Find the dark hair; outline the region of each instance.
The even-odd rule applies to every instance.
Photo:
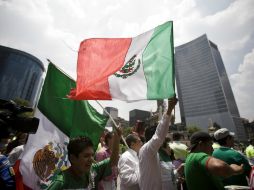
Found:
[[[6,148],[6,152],[4,153],[8,154],[16,147],[23,144],[20,143],[20,140],[22,136],[23,135],[28,133],[18,132],[17,132],[15,136],[16,136],[16,139],[8,143],[7,147]],[[28,134],[25,138],[25,141],[24,143],[25,145],[28,139]]]
[[[233,137],[229,135],[225,137],[216,141],[222,146],[226,145],[226,142],[228,138],[232,138]]]
[[[162,148],[166,148],[167,147],[169,142],[171,141],[170,137],[166,137],[162,145]]]
[[[89,139],[91,138],[85,137],[77,137],[70,139],[69,143],[67,147],[68,152],[68,156],[70,159],[70,155],[75,155],[77,158],[78,156],[82,151],[88,147],[93,147],[93,144],[91,140]]]
[[[154,126],[147,127],[145,131],[145,137],[147,143],[151,138],[152,138],[155,133],[157,126],[156,125],[152,125]]]
[[[109,132],[106,132],[104,139],[105,137],[105,143],[108,147],[109,143],[108,145],[110,139],[112,139],[113,135],[113,133],[108,131]]]
[[[252,138],[253,139],[248,139],[248,143],[251,144],[253,144],[254,143],[254,139]]]
[[[138,134],[143,133],[145,130],[145,126],[146,128],[145,123],[146,122],[139,120],[137,120],[136,124],[136,128],[135,129]]]
[[[206,143],[207,142],[212,141],[212,137],[207,133],[202,131],[198,131],[198,132],[193,133],[191,137],[190,138],[190,145],[189,150],[192,152],[196,149],[197,145],[201,143],[202,142]]]
[[[175,141],[179,141],[181,139],[182,135],[180,133],[176,132],[177,133],[173,133],[173,140]]]
[[[129,134],[126,138],[126,142],[129,148],[130,146],[131,148],[131,145],[132,143],[136,143],[137,141],[138,135],[134,134]]]

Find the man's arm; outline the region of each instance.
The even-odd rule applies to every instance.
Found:
[[[114,133],[113,140],[112,152],[110,158],[110,162],[111,166],[117,166],[119,158],[119,145],[122,134],[122,130],[119,124],[119,127],[115,129]]]
[[[156,129],[156,131],[152,138],[144,145],[143,149],[149,150],[149,153],[152,154],[156,154],[163,143],[166,136],[168,132],[168,128],[171,122],[174,122],[174,117],[170,115],[175,106],[177,102],[177,101],[176,97],[174,97],[168,100],[168,109],[166,113],[166,114],[163,115],[162,119],[159,123]]]
[[[207,165],[207,170],[214,175],[224,177],[229,177],[233,175],[237,175],[242,174],[244,170],[243,168],[243,164],[239,166],[240,165],[233,164],[229,165],[223,161],[215,158],[214,157],[210,157],[207,161],[206,167]]]

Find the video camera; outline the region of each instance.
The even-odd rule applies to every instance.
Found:
[[[33,111],[33,108],[24,106],[21,106],[14,102],[15,101],[9,100],[10,101],[0,99],[0,131],[2,132],[4,131],[9,133],[12,132],[34,133],[37,131],[39,123],[39,119],[35,117],[32,117],[24,116],[23,112],[24,113]]]

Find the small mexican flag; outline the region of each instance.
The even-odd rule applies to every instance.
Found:
[[[69,92],[70,88],[75,86],[75,82],[63,73],[50,62],[45,81],[42,90],[37,110],[35,116],[39,118],[40,120],[39,126],[36,134],[29,135],[28,143],[25,146],[24,152],[20,161],[19,170],[23,178],[23,184],[31,189],[46,189],[58,171],[65,168],[69,165],[67,155],[67,150],[66,146],[68,143],[70,137],[83,136],[89,136],[93,142],[95,147],[97,146],[100,136],[104,129],[108,118],[100,114],[92,107],[91,107],[87,101],[74,101],[66,98],[66,94]],[[19,180],[17,184],[21,184]]]
[[[146,99],[163,99],[172,97],[175,95],[174,84],[174,63],[173,26],[173,22],[169,21],[145,33],[133,38],[110,38],[88,39],[81,42],[78,56],[77,75],[77,88],[71,90],[69,97],[73,99],[82,100],[88,100],[99,99],[104,100],[117,99],[126,101],[130,101]]]

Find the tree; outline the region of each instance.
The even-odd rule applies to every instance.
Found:
[[[190,137],[193,133],[200,131],[202,130],[198,127],[194,125],[189,125],[191,126],[187,126],[187,130]]]
[[[29,101],[28,101],[24,99],[19,98],[15,98],[13,101],[19,106],[22,106],[29,107]],[[34,113],[34,110],[30,112],[25,112],[18,115],[25,117],[33,117]]]
[[[126,137],[132,132],[132,127],[124,127],[123,130],[123,136]]]

